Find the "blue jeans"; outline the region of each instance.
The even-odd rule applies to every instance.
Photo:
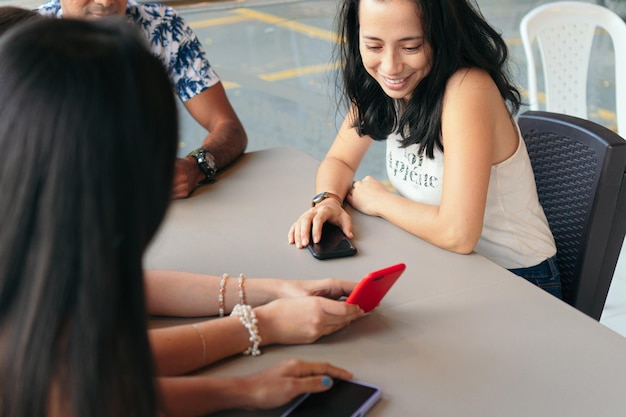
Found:
[[[560,299],[562,299],[562,295],[560,274],[556,258],[556,255],[535,266],[523,268],[509,269],[509,271],[521,277],[545,290]]]

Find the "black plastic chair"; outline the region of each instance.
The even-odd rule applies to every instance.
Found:
[[[626,232],[626,141],[614,132],[591,121],[561,114],[539,111],[529,111],[519,115],[518,122],[529,153],[537,185],[538,194],[556,242],[558,263],[562,280],[564,301],[596,320],[600,319]]]

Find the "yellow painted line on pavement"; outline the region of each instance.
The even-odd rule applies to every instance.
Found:
[[[234,9],[234,12],[240,15],[251,19],[255,19],[270,24],[272,24],[304,34],[310,37],[334,42],[338,42],[339,38],[336,34],[330,31],[307,25],[281,17],[245,8]]]
[[[324,72],[330,70],[335,69],[339,67],[339,62],[334,62],[336,63],[315,65],[286,70],[272,73],[258,75],[260,79],[271,82],[305,75],[315,73]]]
[[[617,121],[616,112],[612,110],[599,107],[597,108],[593,108],[589,110],[589,115],[594,117],[597,121],[598,119],[604,122],[602,124],[611,130],[617,132]],[[538,92],[538,103],[545,104],[545,92]],[[528,90],[520,86],[517,86],[521,93],[523,98],[528,99]]]
[[[510,39],[505,39],[505,43],[510,47],[511,46],[517,46],[522,45],[522,43],[521,38],[512,38]]]
[[[597,108],[595,113],[600,120],[604,120],[606,124],[606,127],[613,131],[617,133],[617,119],[616,112],[608,109],[601,108]]]
[[[194,22],[190,22],[189,25],[192,29],[202,28],[221,25],[237,23],[252,20],[252,18],[246,16],[240,15],[236,15],[234,16],[230,16],[219,18],[205,20]]]
[[[194,29],[221,25],[238,23],[253,20],[257,20],[266,23],[271,24],[303,34],[313,38],[325,40],[333,42],[337,42],[340,39],[333,32],[300,23],[274,15],[253,10],[246,8],[240,8],[233,10],[237,15],[199,21],[190,23],[189,26]],[[339,66],[339,62],[330,64],[323,64],[286,70],[278,72],[260,75],[259,78],[271,82],[314,73],[322,72],[335,69]],[[236,83],[223,82],[224,88],[227,89],[241,87]],[[205,43],[210,44],[210,40],[204,40]]]
[[[529,98],[529,94],[528,90],[523,87],[519,85],[517,87],[520,92],[522,96],[522,98],[528,99]],[[545,103],[545,93],[538,91],[537,94],[537,99],[539,103]]]
[[[225,89],[229,89],[236,88],[240,87],[240,84],[234,82],[230,82],[224,81],[222,79],[222,84]]]

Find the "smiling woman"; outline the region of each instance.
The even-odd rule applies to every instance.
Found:
[[[413,92],[425,76],[429,73],[432,59],[430,46],[424,39],[422,24],[418,11],[412,2],[399,2],[396,7],[388,7],[385,2],[370,1],[360,7],[360,16],[359,49],[364,67],[367,72],[381,87],[387,96],[394,99],[409,100]]]
[[[560,279],[555,259],[556,247],[538,198],[529,158],[514,117],[520,106],[520,94],[510,79],[507,69],[508,49],[502,37],[487,22],[471,0],[343,0],[339,17],[339,32],[346,41],[339,45],[344,98],[350,108],[335,140],[319,168],[316,179],[317,192],[333,193],[363,213],[384,218],[420,238],[445,249],[463,254],[475,251],[519,275],[539,284],[560,298]],[[338,200],[326,199],[300,216],[289,231],[289,241],[299,248],[306,246],[310,238],[319,242],[323,223],[329,222],[339,225],[348,237],[353,237],[351,217]],[[389,180],[397,194],[380,182],[369,176],[354,182],[354,175],[374,139],[387,142],[386,163]]]

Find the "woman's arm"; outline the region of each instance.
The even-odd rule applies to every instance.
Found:
[[[490,176],[492,165],[506,159],[516,151],[519,137],[504,102],[491,78],[483,70],[461,70],[450,79],[445,93],[442,120],[442,135],[444,147],[444,174],[440,206],[436,206],[419,203],[390,192],[381,184],[369,177],[357,183],[348,200],[355,208],[367,214],[379,216],[423,239],[445,249],[460,253],[472,252],[481,235]]]
[[[165,414],[180,417],[190,417],[203,416],[217,411],[229,409],[268,409],[281,406],[303,393],[324,391],[332,387],[332,378],[348,379],[352,378],[352,373],[326,363],[289,360],[262,371],[243,377],[219,378],[198,376],[188,377],[173,377],[159,378],[158,383],[161,393],[162,405],[165,409]]]
[[[181,375],[206,366],[217,361],[242,352],[251,346],[250,334],[237,316],[229,316],[221,318],[196,323],[149,330],[149,338],[154,358],[157,374],[163,376]],[[318,296],[281,298],[253,309],[256,316],[259,335],[262,339],[261,346],[273,344],[290,344],[311,343],[325,335],[333,333],[347,325],[352,321],[364,314],[358,306]]]
[[[337,136],[318,169],[316,177],[316,192],[329,192],[335,194],[343,199],[349,191],[357,169],[372,142],[371,138],[358,136],[356,129],[352,127],[354,118],[353,112],[350,112],[343,122]],[[299,248],[307,247],[311,234],[314,242],[320,242],[323,223],[328,221],[341,227],[343,231],[349,238],[353,237],[351,217],[342,207],[340,202],[332,198],[327,198],[302,214],[289,230],[288,238],[289,244],[294,244]]]
[[[144,280],[147,308],[150,315],[155,315],[179,317],[203,317],[217,315],[219,310],[218,296],[222,277],[218,276],[201,274],[179,271],[157,270],[149,270],[144,272]],[[262,279],[246,279],[244,283],[246,294],[247,303],[254,306],[266,303],[277,298],[283,289],[284,280]],[[225,282],[224,291],[224,305],[229,313],[235,304],[239,303],[238,288],[238,276],[232,276]],[[304,292],[298,295],[307,295]]]
[[[144,272],[144,280],[147,308],[150,315],[177,317],[204,317],[217,315],[219,310],[219,303],[218,299],[221,277],[209,275],[178,271],[158,270],[149,270]],[[292,280],[269,278],[250,278],[244,280],[246,303],[253,306],[263,305],[278,298],[299,297],[313,295],[336,299],[350,294],[355,285],[354,282],[329,278],[313,280]],[[235,304],[239,303],[238,276],[233,276],[225,281],[224,292],[224,302],[225,312],[229,313]]]

